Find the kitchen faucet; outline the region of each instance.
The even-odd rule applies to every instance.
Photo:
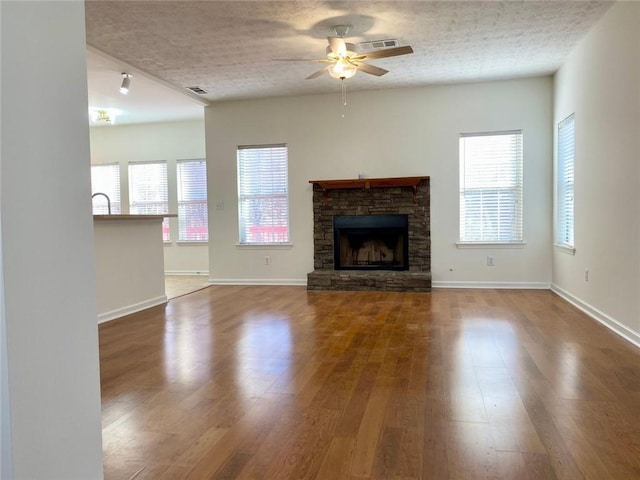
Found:
[[[103,196],[106,198],[107,202],[108,210],[108,214],[111,215],[111,206],[110,199],[106,194],[101,192],[97,192],[92,195],[92,199],[97,196]]]

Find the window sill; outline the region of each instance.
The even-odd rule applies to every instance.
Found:
[[[292,243],[236,243],[236,247],[243,249],[247,248],[250,249],[261,249],[259,250],[268,249],[290,249],[295,245]]]
[[[464,249],[512,249],[523,248],[526,246],[526,242],[513,242],[509,243],[503,242],[456,242],[457,248]]]
[[[571,255],[575,255],[575,248],[570,246],[558,244],[554,244],[554,249],[561,252]]]

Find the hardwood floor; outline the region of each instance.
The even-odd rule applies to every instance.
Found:
[[[250,287],[216,286],[172,300],[168,304],[100,325],[104,459],[106,480],[149,479],[429,479],[434,480],[533,479],[640,479],[640,350],[596,323],[549,291],[437,290],[431,293],[308,292],[302,287]]]

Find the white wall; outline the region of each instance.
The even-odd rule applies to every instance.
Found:
[[[160,123],[91,128],[91,164],[110,163],[120,163],[121,180],[124,186],[128,184],[128,174],[127,163],[133,161],[167,160],[170,207],[170,213],[177,213],[178,209],[176,197],[176,160],[205,158],[205,145],[204,120]],[[170,220],[172,242],[166,244],[164,249],[165,271],[169,273],[208,273],[208,244],[178,243],[178,218]],[[128,196],[125,188],[122,192],[123,213],[128,212]]]
[[[4,2],[0,4],[2,81],[1,90],[2,137],[0,178],[3,286],[6,339],[6,361],[10,406],[2,396],[2,409],[9,408],[13,474],[16,479],[41,480],[102,480],[101,417],[93,250],[90,196],[89,144],[83,2]]]
[[[552,82],[550,77],[509,81],[409,89],[348,93],[348,105],[342,118],[339,82],[335,94],[327,95],[220,103],[205,109],[210,221],[210,274],[213,282],[305,283],[307,272],[313,270],[312,217],[312,189],[308,180],[354,178],[361,172],[370,177],[431,175],[431,214],[432,270],[435,285],[501,285],[548,287],[551,277],[551,243],[552,105]],[[523,128],[525,145],[524,226],[526,246],[521,249],[457,249],[455,243],[458,239],[458,137],[461,132],[497,131]],[[289,149],[291,248],[257,249],[238,246],[236,166],[237,145],[287,142]],[[486,255],[494,255],[496,266],[486,267]],[[271,265],[263,265],[264,255],[271,256]],[[224,210],[216,210],[215,205],[223,202]]]
[[[4,290],[4,280],[3,275],[4,269],[2,255],[3,248],[2,243],[2,183],[1,179],[2,171],[2,156],[0,153],[0,478],[10,480],[14,479],[13,472],[12,450],[11,439],[11,412],[9,392],[8,363]],[[2,145],[2,115],[0,115],[0,145]],[[2,88],[2,65],[0,62],[0,92]],[[0,26],[2,21],[2,8],[0,8]],[[0,51],[2,39],[0,34]]]
[[[575,157],[575,256],[558,251],[553,251],[553,281],[554,287],[601,320],[640,344],[640,57],[640,3],[620,2],[614,4],[603,18],[574,50],[555,78],[554,125],[575,111],[576,138]],[[584,273],[588,267],[590,275],[587,283]]]

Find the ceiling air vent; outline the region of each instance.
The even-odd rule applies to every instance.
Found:
[[[207,91],[202,88],[198,86],[194,86],[190,87],[186,87],[186,88],[194,93],[201,95],[204,95],[208,93]]]
[[[359,50],[361,52],[368,52],[383,49],[397,47],[399,46],[399,42],[394,39],[388,39],[386,40],[378,40],[374,41],[362,42],[358,44]]]

